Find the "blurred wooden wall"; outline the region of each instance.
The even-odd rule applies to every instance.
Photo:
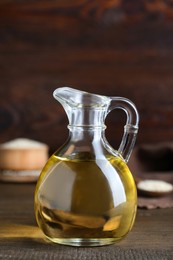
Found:
[[[55,88],[65,85],[100,94],[115,96],[124,96],[132,100],[136,105],[140,114],[140,129],[137,143],[154,143],[162,141],[173,141],[173,1],[153,0],[56,0],[40,1],[0,0],[0,143],[18,137],[25,137],[35,139],[49,144],[51,152],[60,146],[68,136],[66,115],[61,106],[52,98],[52,93]],[[108,125],[107,136],[112,145],[116,147],[119,143],[125,118],[122,113],[113,112],[108,117],[107,123]]]

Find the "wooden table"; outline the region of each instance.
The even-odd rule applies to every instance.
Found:
[[[0,259],[33,259],[73,259],[98,260],[103,259],[107,260],[116,259],[138,259],[147,259],[151,260],[166,259],[173,259],[173,208],[166,209],[146,210],[139,209],[137,215],[136,221],[133,229],[125,239],[116,244],[109,246],[90,248],[78,248],[52,244],[44,239],[44,236],[37,226],[35,219],[33,207],[33,200],[35,184],[9,184],[1,183],[0,186]]]

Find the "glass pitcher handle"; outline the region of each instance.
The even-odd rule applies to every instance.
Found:
[[[110,97],[111,101],[110,107],[108,112],[109,112],[115,109],[121,109],[125,111],[127,116],[126,124],[125,124],[124,128],[124,132],[122,140],[119,147],[118,151],[122,156],[127,163],[129,159],[135,143],[138,130],[139,118],[138,112],[134,104],[128,99],[121,97]]]

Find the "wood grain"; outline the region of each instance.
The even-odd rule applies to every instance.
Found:
[[[172,233],[172,218],[173,208],[147,211],[148,210],[138,210],[138,212],[135,224],[132,230],[125,239],[120,242],[110,246],[91,248],[75,248],[53,244],[47,241],[37,226],[34,213],[33,201],[35,185],[33,184],[5,184],[0,183],[0,231],[0,259],[58,259],[82,259],[112,259],[162,259],[169,259],[173,256],[172,245],[173,236]]]
[[[66,139],[68,135],[66,115],[60,105],[53,100],[52,93],[55,88],[65,85],[100,94],[116,96],[124,96],[132,100],[136,105],[140,114],[140,130],[137,143],[153,143],[173,140],[172,120],[173,116],[173,76],[172,72],[173,64],[173,32],[172,7],[169,1],[130,1],[106,1],[102,0],[88,1],[52,1],[14,1],[10,0],[0,2],[0,132],[0,143],[16,137],[27,137],[47,143],[50,147],[51,152],[56,150]],[[108,117],[107,122],[107,138],[116,149],[120,142],[125,118],[122,113],[112,112]]]

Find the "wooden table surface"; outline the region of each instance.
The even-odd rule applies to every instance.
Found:
[[[45,240],[44,236],[37,226],[33,208],[33,200],[35,184],[10,184],[1,183],[0,186],[0,259],[50,259],[82,259],[91,260],[103,259],[107,260],[114,259],[138,259],[163,259],[173,259],[173,208],[166,209],[146,210],[138,209],[136,221],[133,229],[125,239],[118,243],[113,245],[93,248],[87,248],[85,247],[79,248],[53,244]]]

